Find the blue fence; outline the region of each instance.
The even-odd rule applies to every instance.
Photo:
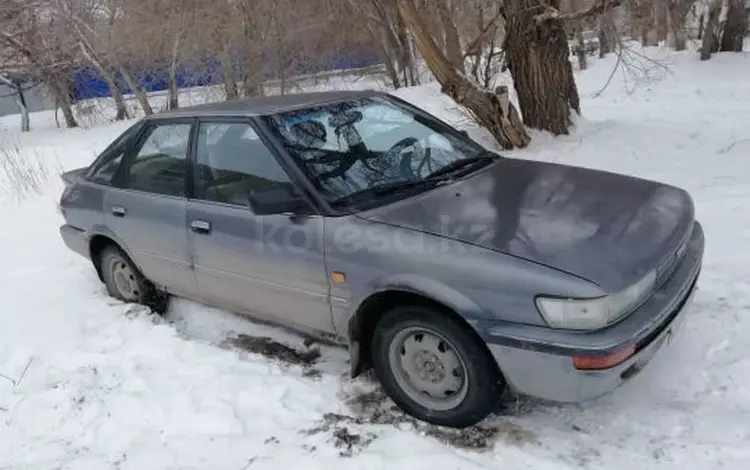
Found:
[[[341,56],[330,58],[321,57],[318,63],[311,64],[307,61],[299,61],[299,65],[286,72],[291,76],[336,70],[347,70],[374,65],[380,63],[380,58],[374,53],[364,52],[345,56]],[[223,74],[219,61],[211,58],[199,67],[185,67],[179,68],[176,74],[176,83],[179,88],[214,85],[223,83]],[[72,98],[78,100],[111,96],[109,87],[97,71],[92,68],[82,68],[74,71],[70,91]],[[147,92],[162,91],[168,89],[168,70],[164,68],[153,71],[146,71],[135,68],[129,68],[129,72]],[[279,77],[271,65],[274,61],[272,56],[268,55],[263,62],[264,66],[260,73],[263,80],[271,80]],[[129,88],[118,72],[116,76],[117,86],[124,95],[132,92]],[[241,77],[241,63],[238,59],[236,63],[236,76]]]

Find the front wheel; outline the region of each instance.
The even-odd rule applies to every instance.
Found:
[[[505,387],[505,383],[493,360],[468,328],[453,319],[445,312],[414,306],[397,308],[387,313],[377,324],[371,345],[371,355],[375,372],[386,391],[396,404],[407,413],[421,420],[438,425],[460,428],[472,425],[480,421],[494,410]]]
[[[114,246],[108,246],[102,250],[99,260],[99,267],[109,295],[124,302],[141,304],[147,306],[156,313],[162,314],[168,309],[168,298],[167,294],[159,291],[142,275],[135,265],[123,251]]]

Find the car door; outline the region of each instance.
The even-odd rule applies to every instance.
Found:
[[[146,277],[156,284],[178,294],[188,294],[195,291],[196,283],[188,242],[186,222],[186,187],[188,179],[188,154],[193,124],[193,119],[156,120],[146,125],[129,151],[118,171],[115,184],[108,189],[104,197],[104,208],[106,225],[120,241]]]
[[[187,213],[195,270],[201,295],[230,309],[243,311],[265,319],[303,329],[331,333],[333,328],[328,300],[329,288],[324,262],[323,238],[324,218],[315,214],[295,217],[283,214],[256,216],[249,207],[250,191],[294,185],[274,155],[259,137],[249,120],[203,120],[199,122],[194,155],[193,196],[188,202]]]

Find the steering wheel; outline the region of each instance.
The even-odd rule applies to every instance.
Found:
[[[413,180],[420,177],[426,164],[431,173],[431,151],[430,147],[422,147],[417,138],[413,137],[407,137],[395,143],[385,154],[386,158],[394,156],[401,155],[399,165],[399,169],[402,175],[409,180]],[[422,157],[415,170],[414,165],[414,159],[417,155]],[[408,152],[403,151],[411,146],[415,150]]]

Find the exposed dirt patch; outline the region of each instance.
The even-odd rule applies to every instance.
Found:
[[[304,346],[309,349],[299,350],[283,344],[268,337],[257,337],[244,334],[240,334],[235,337],[229,338],[226,342],[227,346],[238,348],[245,351],[262,355],[286,364],[293,365],[301,365],[304,369],[303,376],[317,379],[321,376],[321,372],[312,366],[320,359],[321,353],[319,347],[311,348],[312,343],[305,341]]]
[[[345,400],[346,406],[355,414],[350,418],[360,424],[382,424],[399,425],[405,423],[413,423],[417,421],[405,414],[392,402],[388,398],[382,388],[379,387],[373,390],[357,392]]]
[[[234,346],[249,352],[255,353],[290,364],[297,365],[312,365],[319,359],[321,354],[319,349],[309,349],[304,351],[298,350],[278,342],[268,337],[258,337],[241,334],[229,340]]]
[[[378,437],[375,434],[370,432],[361,433],[346,424],[355,425],[362,424],[354,418],[350,416],[334,413],[328,413],[323,416],[322,422],[317,426],[311,429],[303,431],[303,434],[310,435],[323,433],[330,434],[333,444],[339,451],[339,455],[343,457],[351,457],[365,448]]]
[[[477,425],[462,429],[443,428],[435,426],[427,426],[425,430],[426,434],[454,447],[468,449],[491,449],[496,442],[502,441],[506,443],[520,446],[526,444],[538,443],[536,434],[510,422],[504,421],[493,423],[489,425]]]
[[[351,432],[349,428],[345,426],[337,427],[333,433],[334,441],[334,445],[340,450],[339,454],[343,457],[349,457],[360,451],[366,447],[377,437],[375,434],[371,433],[360,434]]]
[[[305,432],[307,434],[330,433],[334,444],[342,450],[342,455],[350,456],[366,447],[377,438],[377,434],[369,433],[359,434],[353,430],[369,425],[388,425],[401,429],[412,429],[418,433],[432,437],[444,444],[462,449],[481,450],[490,450],[499,442],[518,446],[538,443],[536,434],[504,418],[496,418],[481,424],[462,429],[455,429],[436,426],[419,421],[405,414],[392,402],[387,397],[381,387],[377,387],[368,391],[359,391],[344,401],[347,407],[352,411],[352,415],[333,413],[326,414],[319,425]]]

